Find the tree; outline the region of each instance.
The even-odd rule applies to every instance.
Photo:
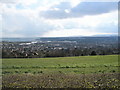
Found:
[[[97,55],[95,51],[93,51],[92,50],[91,55]]]

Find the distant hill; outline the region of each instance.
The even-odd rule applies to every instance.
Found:
[[[99,35],[87,36],[78,36],[64,37],[40,37],[26,38],[18,38],[20,37],[16,38],[0,38],[0,41],[15,42],[26,42],[39,41],[75,41],[79,39],[80,40],[87,38],[87,39],[90,38],[95,38],[99,37],[97,38],[101,37],[105,38],[106,37],[118,37],[118,35],[112,35],[108,34],[110,35],[106,34],[108,35],[101,35],[103,34]]]
[[[98,35],[86,36],[70,36],[73,37],[117,37],[119,35],[117,34],[98,34]]]
[[[91,37],[117,37],[119,35],[117,34],[113,34],[115,35],[109,34],[107,34],[103,35],[105,34],[102,34],[98,35],[94,35]]]

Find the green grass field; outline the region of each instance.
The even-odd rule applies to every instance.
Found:
[[[118,70],[119,66],[118,61],[118,55],[107,55],[105,56],[86,56],[74,57],[70,57],[50,58],[41,58],[17,59],[2,59],[2,66],[3,86],[4,88],[9,87],[16,88],[65,88],[69,87],[74,88],[97,88],[101,87],[106,88],[116,88],[120,87],[120,85],[118,85],[118,77],[119,73]]]
[[[102,73],[113,72],[118,72],[118,56],[116,55],[111,55],[109,56],[89,56],[73,57],[68,57],[52,58],[38,58],[22,59],[3,59],[2,62],[3,74],[7,74],[20,73],[35,73],[33,74],[42,73],[58,73],[56,72],[61,73],[99,73],[104,72]]]

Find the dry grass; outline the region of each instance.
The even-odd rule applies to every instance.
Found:
[[[117,73],[109,73],[105,74],[35,74],[37,75],[33,74],[19,74],[5,75],[3,76],[3,80],[2,85],[3,83],[3,88],[120,88],[119,80],[118,76],[120,75]]]

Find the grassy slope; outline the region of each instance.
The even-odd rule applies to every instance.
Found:
[[[74,73],[72,74],[77,73],[102,73],[100,72],[104,73],[113,72],[118,72],[118,55],[109,55],[107,56],[89,56],[73,57],[68,57],[52,58],[38,58],[22,59],[4,59],[2,60],[3,70],[3,74],[7,74],[20,73],[32,73],[36,74],[41,73]]]
[[[107,56],[89,56],[75,57],[71,57],[51,58],[47,58],[21,59],[3,59],[3,74],[4,74],[2,78],[2,87],[5,88],[69,88],[67,87],[72,88],[120,88],[119,79],[118,80],[119,73],[117,73],[118,71],[118,56],[116,55],[111,55]]]

